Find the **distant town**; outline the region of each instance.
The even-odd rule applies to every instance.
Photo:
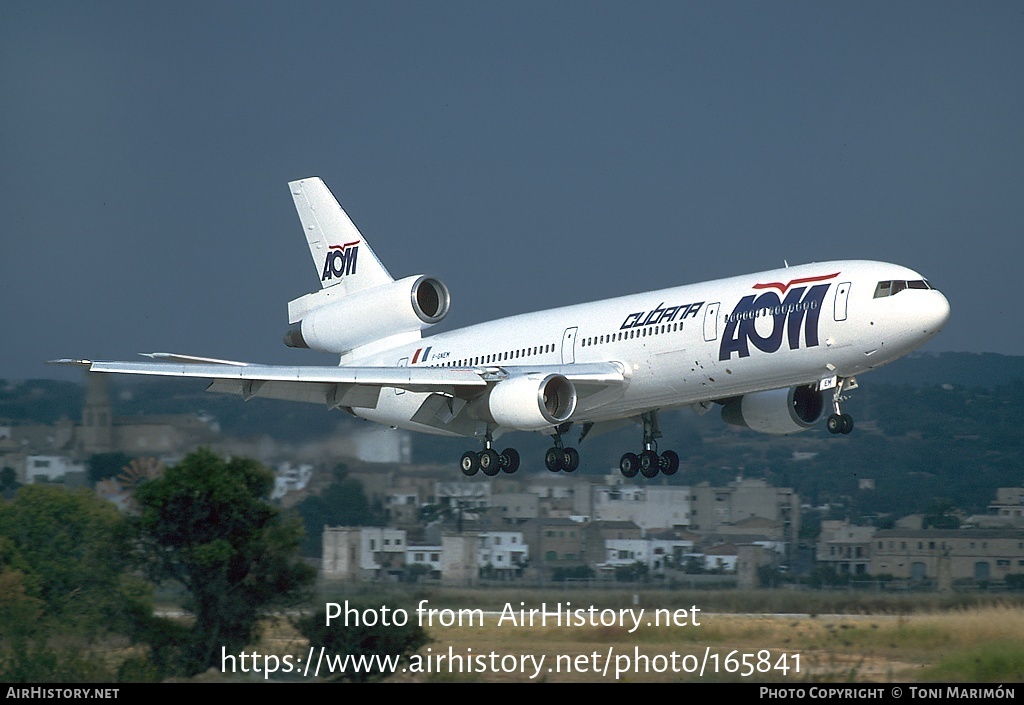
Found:
[[[7,383],[0,419],[0,490],[9,498],[21,484],[50,483],[91,489],[126,512],[132,511],[132,489],[196,448],[205,446],[221,454],[255,457],[276,472],[273,500],[302,514],[307,530],[307,556],[318,564],[322,580],[411,582],[469,586],[494,583],[645,584],[670,588],[709,585],[747,589],[795,584],[826,588],[858,587],[883,590],[1024,590],[1024,475],[1019,460],[1021,432],[1015,425],[993,431],[1005,435],[995,447],[977,426],[978,403],[1016,393],[1021,385],[1014,368],[1002,382],[995,373],[989,389],[951,383],[897,388],[897,397],[924,396],[928,408],[940,412],[928,395],[948,393],[949,414],[970,413],[955,435],[941,430],[933,441],[919,428],[886,429],[888,397],[875,396],[860,435],[836,452],[823,433],[789,441],[722,430],[722,439],[689,430],[693,452],[683,459],[683,472],[673,482],[626,480],[610,464],[571,474],[526,468],[512,476],[464,478],[454,463],[413,456],[419,437],[367,425],[345,425],[292,444],[263,435],[240,435],[220,412],[115,414],[118,398],[103,375],[88,374],[75,412],[66,408],[12,416],[32,398],[51,399],[53,391],[34,391],[30,383]],[[903,474],[889,468],[944,445],[948,462],[962,447],[975,464],[948,475],[972,484],[971,494],[948,483],[937,460],[926,458]],[[904,512],[886,510],[885,483],[895,478],[921,497]],[[894,416],[892,424],[909,423],[905,414]]]

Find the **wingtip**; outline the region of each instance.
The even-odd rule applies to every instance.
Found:
[[[93,364],[91,360],[83,359],[62,358],[62,359],[49,360],[45,363],[53,365],[71,365],[89,368]]]

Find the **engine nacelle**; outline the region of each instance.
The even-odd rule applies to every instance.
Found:
[[[774,434],[788,434],[807,430],[816,424],[822,417],[825,407],[824,394],[817,390],[813,384],[787,389],[783,389],[758,392],[731,399],[723,406],[722,417],[725,422],[735,425],[747,427],[758,432]]]
[[[577,397],[575,388],[571,381],[561,375],[554,374],[548,375],[535,374],[514,377],[498,382],[483,401],[486,407],[481,410],[490,420],[507,429],[537,431],[556,426],[568,420],[576,407]]]
[[[340,354],[366,344],[394,335],[422,330],[443,320],[449,310],[450,298],[448,289],[439,279],[423,276],[413,276],[348,295],[336,294],[329,288],[300,298],[289,303],[289,317],[292,324],[283,340],[289,347],[313,349],[319,351]]]

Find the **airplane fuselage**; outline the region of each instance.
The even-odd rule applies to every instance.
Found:
[[[430,336],[361,361],[361,365],[490,368],[617,362],[629,380],[617,398],[596,405],[581,403],[570,420],[577,422],[603,421],[636,415],[638,409],[665,409],[730,398],[759,391],[809,384],[834,376],[852,377],[892,361],[923,344],[942,328],[950,312],[947,300],[933,288],[906,288],[894,294],[877,296],[879,282],[924,282],[924,276],[902,266],[880,262],[849,260],[802,265],[514,316]],[[455,435],[410,420],[427,394],[384,392],[376,409],[357,409],[354,413],[370,420],[422,432]]]

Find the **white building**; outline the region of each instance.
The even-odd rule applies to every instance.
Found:
[[[442,552],[443,550],[441,545],[411,545],[406,547],[406,565],[417,565],[428,566],[433,574],[439,574],[442,568]]]
[[[368,580],[392,578],[397,579],[406,564],[407,546],[405,531],[386,527],[325,527],[323,535],[322,571],[325,578],[349,580]]]
[[[294,467],[290,462],[285,462],[278,465],[275,475],[275,486],[270,499],[280,499],[290,492],[298,491],[305,488],[312,476],[313,466],[309,464],[302,464]]]
[[[670,538],[650,538],[651,552],[649,568],[654,571],[661,571],[671,568],[682,568],[686,562],[686,556],[693,552],[694,541],[690,539]]]
[[[594,516],[597,521],[631,521],[645,530],[664,528],[687,528],[690,522],[690,489],[686,487],[657,487],[621,485],[595,485],[593,489],[594,497]]]
[[[352,433],[350,437],[356,457],[364,462],[377,463],[396,463],[409,464],[411,457],[411,441],[410,434],[404,431],[384,427],[368,426]]]
[[[85,473],[87,469],[84,464],[75,462],[63,456],[30,455],[25,458],[25,471],[24,475],[26,484],[32,484],[38,482],[52,482],[63,479],[69,473]]]
[[[435,495],[437,503],[453,510],[470,511],[491,507],[491,489],[490,482],[479,482],[457,481],[455,482],[437,482],[435,488]]]
[[[606,547],[605,560],[601,566],[611,568],[629,566],[639,562],[650,568],[651,564],[652,546],[650,541],[646,539],[608,539],[604,542]]]
[[[720,570],[724,572],[735,572],[738,556],[738,547],[734,544],[728,543],[716,546],[706,550],[703,556],[705,569],[710,570]]]
[[[525,564],[529,557],[529,551],[524,539],[523,533],[518,531],[485,531],[479,533],[478,554],[478,567],[484,571],[485,576],[493,571],[515,571]]]
[[[406,531],[387,527],[363,527],[360,531],[360,567],[365,577],[382,577],[389,572],[399,570],[405,565],[406,548]]]
[[[323,542],[321,568],[323,576],[327,579],[338,579],[352,581],[358,580],[362,578],[359,567],[360,529],[356,527],[331,527],[325,526],[323,532]]]

